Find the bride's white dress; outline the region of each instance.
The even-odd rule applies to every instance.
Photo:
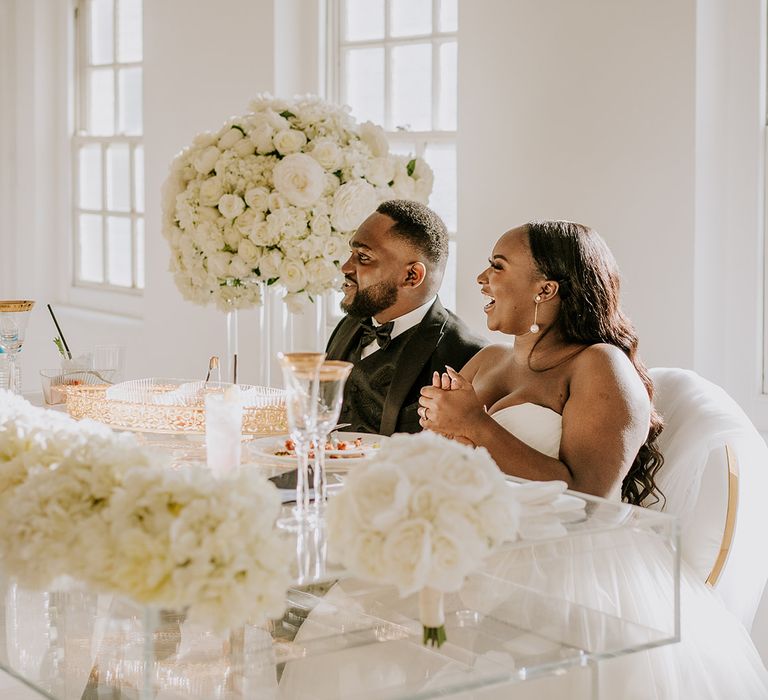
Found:
[[[768,699],[768,675],[750,639],[740,622],[728,613],[715,594],[683,564],[681,571],[681,642],[601,662],[598,666],[600,697],[645,700],[679,700]],[[638,546],[630,535],[619,530],[614,534],[599,536],[613,538],[609,547],[596,547],[596,554],[575,567],[567,556],[560,576],[542,576],[534,560],[529,563],[530,577],[527,583],[533,589],[557,598],[573,599],[573,592],[596,609],[653,623],[668,613],[668,585],[660,584],[659,567],[669,568],[669,555],[642,544]],[[412,643],[387,644],[387,652],[370,645],[348,659],[348,668],[329,671],[322,658],[294,672],[288,665],[279,686],[279,697],[355,697],[363,687],[371,691],[397,683],[397,674],[408,674],[408,668],[426,662]],[[558,457],[561,434],[561,416],[548,408],[528,403],[507,407],[492,414],[500,424],[523,441],[543,453]],[[533,698],[540,700],[583,697],[592,679],[578,671],[541,681],[499,685],[451,697],[490,700]],[[469,584],[460,595],[469,608],[488,613],[503,602],[503,593],[480,581],[474,588]],[[496,558],[491,565],[502,577],[505,565],[520,570],[520,552]],[[304,638],[314,636],[313,623],[324,614],[320,609],[308,618],[299,634]],[[328,600],[337,602],[345,597],[344,583],[329,593]],[[442,671],[439,667],[431,670],[424,691]],[[326,614],[321,626],[327,630],[332,621]],[[382,655],[391,655],[391,665]],[[604,632],[595,628],[594,636]],[[618,488],[612,497],[619,499]]]

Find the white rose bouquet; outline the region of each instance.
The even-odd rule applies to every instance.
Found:
[[[428,431],[419,434],[393,436],[371,461],[351,471],[341,492],[330,501],[328,508],[329,556],[342,563],[357,577],[396,585],[403,596],[419,591],[420,615],[424,630],[424,643],[440,646],[445,640],[443,593],[457,591],[468,574],[480,567],[484,559],[504,541],[517,539],[519,506],[512,489],[508,489],[503,476],[485,448],[473,449]]]
[[[217,132],[201,134],[173,160],[163,195],[163,232],[172,249],[170,268],[183,297],[199,304],[216,303],[221,309],[246,308],[261,304],[260,282],[282,286],[289,307],[296,310],[314,295],[340,286],[340,264],[348,254],[348,238],[381,201],[394,198],[414,199],[426,203],[433,185],[433,172],[421,158],[391,154],[382,128],[369,122],[357,125],[347,109],[310,96],[289,101],[260,96],[251,104],[249,113],[229,119]]]

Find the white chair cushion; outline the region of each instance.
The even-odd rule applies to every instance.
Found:
[[[728,497],[728,472],[725,448],[727,443],[737,461],[739,470],[737,520],[730,552],[716,589],[728,609],[750,628],[768,576],[768,554],[762,540],[768,529],[768,507],[763,502],[768,490],[768,447],[742,410],[725,391],[691,371],[672,368],[654,368],[650,372],[655,388],[655,405],[666,421],[658,443],[666,462],[657,475],[657,482],[666,497],[665,510],[680,516],[683,558],[705,581],[717,557],[723,535]]]

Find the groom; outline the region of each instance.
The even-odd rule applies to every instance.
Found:
[[[448,238],[445,224],[432,210],[420,203],[408,200],[391,200],[382,203],[363,223],[350,241],[351,255],[341,268],[345,278],[341,308],[347,314],[333,331],[327,346],[327,359],[352,361],[355,365],[346,384],[340,422],[351,423],[349,430],[387,435],[397,432],[420,432],[418,409],[419,389],[431,383],[433,371],[444,372],[446,364],[459,369],[486,344],[472,333],[460,319],[442,306],[437,296],[443,277],[448,254]]]

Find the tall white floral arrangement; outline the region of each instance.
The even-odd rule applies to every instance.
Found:
[[[333,105],[313,96],[284,100],[265,95],[253,101],[247,114],[229,119],[217,132],[200,134],[172,162],[163,197],[163,232],[171,247],[171,272],[184,298],[200,304],[215,303],[222,311],[261,304],[261,282],[282,287],[289,307],[296,310],[315,294],[340,286],[340,264],[348,254],[348,241],[353,232],[381,201],[394,198],[414,199],[426,203],[433,186],[433,172],[421,158],[391,154],[382,128],[370,122],[357,124],[346,107]]]

